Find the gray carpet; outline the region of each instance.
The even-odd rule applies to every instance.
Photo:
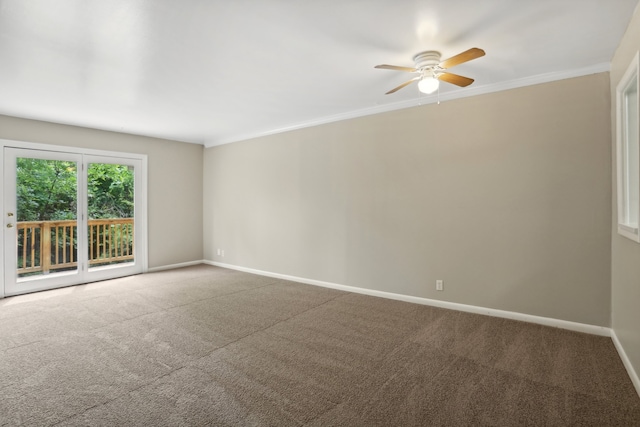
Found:
[[[0,425],[121,426],[242,426],[249,425],[298,426],[435,426],[442,425],[543,426],[640,426],[640,401],[610,339],[530,324],[383,299],[283,281],[204,265],[33,294],[0,300]]]

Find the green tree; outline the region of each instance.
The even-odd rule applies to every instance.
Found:
[[[17,213],[18,221],[45,221],[75,219],[77,210],[77,166],[75,162],[22,158],[17,159]],[[134,217],[134,176],[132,168],[124,165],[94,163],[89,165],[87,173],[88,179],[87,201],[89,218],[96,219]]]
[[[77,211],[77,194],[76,190],[77,184],[76,164],[73,162],[24,158],[18,158],[17,163],[17,213],[18,221],[40,221],[74,219]]]
[[[95,219],[116,218],[129,218],[134,216],[134,179],[133,168],[124,165],[95,163],[89,165],[88,172],[88,208],[89,218]]]

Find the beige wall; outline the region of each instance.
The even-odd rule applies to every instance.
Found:
[[[114,151],[145,154],[148,156],[148,218],[149,268],[164,266],[184,262],[202,260],[202,146],[172,141],[49,123],[4,116],[0,116],[0,138],[5,139]]]
[[[615,162],[613,162],[614,178],[612,212],[612,311],[613,315],[612,326],[628,357],[636,372],[640,374],[640,244],[634,242],[617,234],[617,190],[615,186]],[[613,133],[613,138],[612,152],[615,153],[615,111],[616,87],[640,47],[640,8],[637,8],[628,29],[615,54],[611,66],[611,87],[612,105],[611,114]]]
[[[204,166],[204,259],[277,273],[359,287],[475,305],[604,326],[610,325],[610,220],[611,179],[609,75],[604,73],[376,115],[205,149]],[[445,280],[445,292],[435,292],[435,279]],[[216,248],[225,249],[225,258],[217,256]]]

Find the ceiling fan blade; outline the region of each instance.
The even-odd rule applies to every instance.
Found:
[[[442,73],[436,77],[440,80],[459,86],[465,87],[473,83],[474,79],[450,73]]]
[[[472,48],[468,50],[446,60],[440,62],[439,66],[444,69],[450,68],[468,61],[479,58],[485,55],[484,50],[477,48]]]
[[[373,67],[375,68],[382,69],[386,69],[399,71],[412,72],[418,71],[414,68],[398,66],[383,64]]]
[[[386,93],[386,94],[390,94],[394,93],[399,90],[407,86],[413,82],[420,79],[420,76],[418,76],[402,84],[387,92]]]

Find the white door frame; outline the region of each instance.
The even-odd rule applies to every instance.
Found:
[[[147,191],[147,155],[143,154],[128,153],[64,146],[0,139],[0,165],[4,165],[4,147],[66,153],[77,155],[107,157],[113,160],[121,159],[124,163],[126,159],[140,161],[140,173],[136,172],[136,184],[135,191],[141,195],[135,206],[136,228],[136,238],[140,251],[138,256],[141,267],[142,273],[146,273],[148,269],[148,228]],[[0,281],[0,298],[7,296],[5,292],[4,251],[4,241],[0,246]],[[5,216],[6,212],[4,188],[4,173],[0,173],[0,200],[2,204],[2,215]],[[99,273],[91,280],[102,280]],[[2,221],[3,236],[6,221]]]

